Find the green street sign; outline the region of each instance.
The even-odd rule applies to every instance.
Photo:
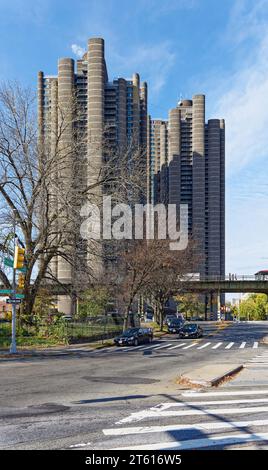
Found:
[[[18,268],[17,267],[17,271],[19,271],[25,273],[26,273],[27,269],[25,266],[24,267]]]
[[[14,261],[13,259],[8,258],[4,258],[4,265],[9,267],[13,267]]]
[[[8,289],[1,289],[0,292],[0,294],[11,294],[13,291],[14,290]]]
[[[25,295],[23,294],[17,294],[16,292],[16,298],[20,299],[24,299]]]
[[[4,258],[4,265],[10,267],[14,268],[13,267],[14,263],[14,260],[9,258]],[[26,273],[27,269],[26,266],[24,266],[20,268],[17,268],[17,271],[19,271],[23,273]]]

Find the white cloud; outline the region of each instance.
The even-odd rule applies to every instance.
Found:
[[[78,58],[82,58],[82,57],[86,51],[84,48],[76,44],[72,44],[71,47],[72,51]]]
[[[242,16],[241,23],[236,22],[233,38],[236,45],[240,44],[242,39],[247,40],[255,32],[253,45],[246,59],[238,60],[236,66],[236,71],[223,79],[219,79],[220,86],[214,94],[218,95],[212,114],[226,119],[226,145],[227,169],[229,176],[241,170],[254,161],[260,161],[268,156],[268,108],[267,104],[268,94],[268,18],[264,29],[263,17],[260,21],[259,29],[257,25],[257,5],[259,10],[267,1],[261,0],[255,4],[254,11],[248,13],[244,27],[242,22],[246,15]],[[252,29],[248,28],[250,18],[252,18]],[[227,33],[231,35],[230,25]],[[240,9],[243,2],[239,1]]]
[[[127,49],[127,56],[117,54],[114,50],[113,57],[116,61],[118,70],[125,74],[127,70],[128,73],[138,72],[142,74],[141,78],[146,80],[148,83],[150,96],[158,94],[164,86],[170,71],[175,62],[175,54],[172,50],[170,42],[164,40],[164,42],[152,45],[145,45],[133,47],[132,50]]]
[[[246,0],[236,0],[222,45],[229,49],[233,55],[233,71],[224,76],[215,74],[209,82],[209,86],[213,93],[214,109],[210,111],[213,116],[225,117],[226,123],[227,196],[226,213],[226,254],[227,272],[236,272],[242,274],[252,274],[262,268],[267,268],[267,261],[266,257],[268,250],[267,234],[268,226],[268,193],[267,189],[268,155],[268,39],[268,0],[257,0],[253,3]],[[215,90],[215,83],[220,85]]]

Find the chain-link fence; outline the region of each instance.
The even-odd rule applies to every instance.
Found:
[[[119,315],[104,315],[96,317],[90,317],[82,319],[68,318],[52,318],[38,319],[32,318],[32,321],[28,323],[18,321],[17,325],[16,338],[18,346],[30,346],[34,345],[47,346],[59,344],[69,344],[96,341],[103,341],[114,337],[122,332],[123,328],[123,316]],[[12,329],[11,321],[0,321],[0,349],[5,349],[9,347],[11,342],[11,335]],[[139,327],[139,318],[135,316],[134,321],[135,325]]]

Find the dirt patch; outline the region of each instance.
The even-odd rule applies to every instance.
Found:
[[[192,383],[190,380],[182,376],[179,376],[176,381],[176,385],[177,384],[184,386],[188,388],[195,389],[206,388],[208,388],[203,385],[197,384]]]

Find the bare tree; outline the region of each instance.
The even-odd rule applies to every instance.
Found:
[[[141,295],[149,299],[153,298],[157,306],[160,328],[163,329],[164,307],[173,294],[179,293],[185,283],[184,275],[192,271],[196,263],[196,257],[193,243],[191,241],[185,250],[181,251],[170,251],[169,244],[169,240],[155,240],[137,240],[127,244],[125,247],[125,251],[121,256],[118,271],[120,277],[117,283],[118,287],[119,297],[124,307],[124,327],[133,326],[133,317],[131,314],[135,300]]]
[[[125,200],[142,191],[141,184],[143,177],[144,157],[141,149],[131,144],[119,149],[109,143],[104,132],[101,142],[92,143],[93,152],[100,144],[103,155],[103,163],[100,169],[94,168],[94,159],[88,161],[87,149],[88,138],[84,130],[78,125],[80,113],[75,98],[63,109],[58,108],[54,118],[57,122],[53,128],[53,118],[46,134],[38,133],[37,118],[35,111],[36,99],[33,93],[17,84],[5,84],[0,87],[0,243],[3,256],[12,256],[12,248],[10,243],[12,222],[16,220],[16,235],[25,248],[27,268],[25,279],[23,310],[25,314],[31,314],[36,296],[43,283],[50,282],[59,282],[54,269],[56,263],[63,260],[72,272],[76,274],[76,282],[71,288],[63,281],[67,293],[72,294],[78,287],[82,289],[94,282],[95,274],[87,261],[88,257],[97,255],[104,259],[106,255],[105,250],[99,250],[97,246],[104,242],[96,240],[82,240],[79,231],[81,223],[81,206],[89,201],[101,207],[103,194],[110,194],[114,202]],[[9,278],[2,267],[0,271],[0,279],[7,288],[11,287]],[[84,174],[95,174],[94,180],[88,180]],[[71,128],[73,137],[68,138]],[[131,171],[135,165],[135,172]]]

